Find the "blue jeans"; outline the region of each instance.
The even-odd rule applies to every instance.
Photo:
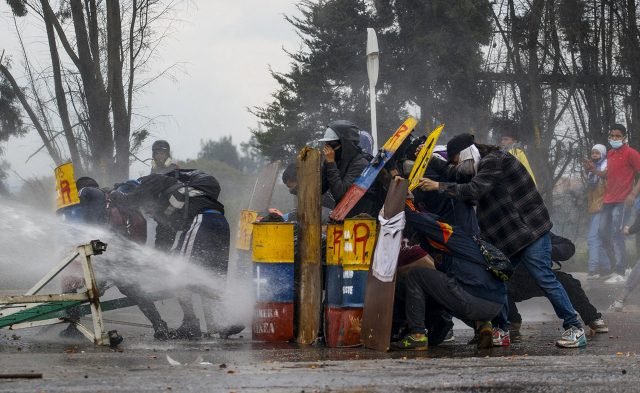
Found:
[[[538,285],[543,291],[551,303],[558,317],[563,320],[563,325],[564,329],[569,329],[572,325],[581,329],[582,325],[578,320],[578,316],[570,301],[564,288],[558,280],[552,270],[551,249],[551,242],[549,232],[541,237],[514,256],[510,258],[512,263],[516,266],[522,263],[536,281]]]
[[[627,265],[626,258],[626,249],[624,235],[622,231],[628,216],[630,215],[630,209],[626,209],[623,203],[615,203],[611,204],[604,204],[601,212],[600,235],[604,247],[616,272],[624,276]]]
[[[610,261],[599,234],[599,231],[602,219],[602,212],[600,211],[591,215],[590,225],[587,240],[589,253],[588,268],[590,274],[598,274],[596,273],[606,274],[610,273],[611,269]]]

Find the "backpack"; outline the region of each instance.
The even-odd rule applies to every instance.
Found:
[[[215,201],[217,201],[221,190],[220,184],[215,177],[202,171],[195,169],[177,169],[167,174],[169,176],[173,176],[181,183],[189,187],[192,187],[205,193],[210,198]]]
[[[477,236],[471,236],[479,247],[482,254],[486,262],[487,269],[498,279],[502,281],[507,281],[514,274],[514,268],[510,261],[505,254],[492,244]]]
[[[551,256],[552,260],[556,262],[560,262],[569,260],[575,253],[575,245],[570,239],[550,233],[552,247]]]

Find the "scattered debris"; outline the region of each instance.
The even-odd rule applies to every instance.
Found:
[[[6,374],[0,374],[0,379],[39,379],[43,378],[42,373],[10,373]]]
[[[166,355],[167,360],[170,365],[173,366],[180,366],[181,364],[181,363],[173,359],[168,355]]]

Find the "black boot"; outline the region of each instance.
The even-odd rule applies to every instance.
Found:
[[[218,331],[220,338],[225,339],[226,339],[231,336],[234,335],[241,333],[245,328],[245,326],[240,324],[235,324],[223,328],[219,330]]]
[[[163,321],[159,321],[154,327],[154,337],[155,339],[163,341],[171,339],[176,339],[177,335],[176,330],[168,328],[167,324]]]
[[[202,333],[200,329],[200,321],[196,318],[191,319],[184,319],[180,327],[175,330],[177,340],[178,339],[196,339],[201,337]]]

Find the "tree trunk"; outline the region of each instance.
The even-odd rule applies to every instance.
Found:
[[[119,0],[111,0],[106,2],[107,14],[107,26],[108,68],[109,94],[111,98],[113,112],[115,149],[116,149],[115,162],[115,171],[118,177],[126,179],[129,175],[130,126],[125,97],[122,74],[121,47],[122,35],[120,11],[120,4]]]
[[[45,13],[44,18],[47,34],[52,64],[53,75],[56,99],[59,114],[62,124],[69,151],[75,170],[79,173],[83,173],[83,164],[80,157],[70,121],[66,98],[66,94],[62,84],[62,80],[60,60],[57,47],[53,22],[50,20],[51,14]]]
[[[81,0],[70,0],[71,10],[78,49],[79,67],[88,110],[91,133],[90,147],[95,161],[95,170],[101,181],[110,182],[117,179],[122,179],[117,172],[113,170],[113,137],[109,117],[110,101],[100,73],[99,66],[95,64],[91,54],[83,6]]]

